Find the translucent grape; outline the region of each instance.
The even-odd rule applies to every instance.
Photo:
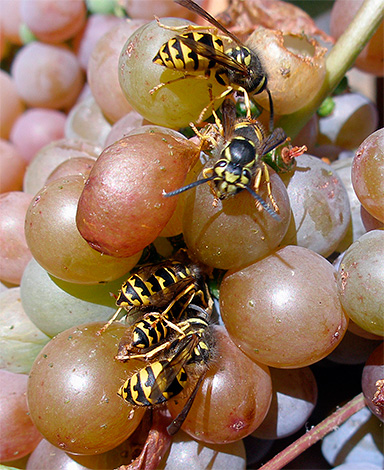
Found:
[[[69,329],[59,334],[46,345],[36,359],[31,371],[28,384],[28,402],[32,421],[47,440],[63,450],[74,453],[91,455],[103,453],[117,446],[130,436],[141,420],[144,410],[139,408],[135,409],[117,395],[117,391],[126,378],[139,364],[137,360],[132,360],[125,364],[114,359],[120,339],[125,329],[123,325],[113,324],[101,335],[96,334],[104,323],[96,322]]]
[[[25,234],[28,245],[35,259],[51,274],[58,278],[71,282],[89,284],[95,284],[116,279],[131,269],[137,262],[140,257],[139,251],[132,257],[117,258],[104,255],[90,247],[80,234],[76,226],[76,214],[78,201],[84,187],[85,179],[81,176],[70,176],[63,179],[53,181],[42,189],[33,199],[29,207],[25,221]]]
[[[28,374],[35,358],[45,344],[49,341],[49,337],[47,336],[34,325],[26,314],[21,304],[20,291],[20,287],[15,287],[0,293],[0,368],[12,372],[20,374]]]
[[[0,107],[0,137],[3,139],[8,139],[13,125],[16,120],[22,113],[24,109],[24,104],[17,91],[16,85],[13,78],[9,74],[2,70],[0,70],[0,101],[2,104]]]
[[[384,337],[384,267],[383,263],[384,251],[384,231],[380,230],[374,230],[365,234],[359,239],[351,245],[344,255],[339,268],[338,285],[341,302],[346,312],[356,324],[367,331]]]
[[[294,244],[308,248],[324,256],[329,256],[335,249],[346,234],[350,223],[350,206],[347,192],[340,178],[331,167],[317,158],[309,155],[301,155],[297,160],[297,164],[293,170],[282,175],[283,180],[287,187],[293,218],[282,243],[287,245]]]
[[[198,391],[190,411],[182,427],[191,437],[205,443],[218,444],[230,443],[239,440],[253,432],[261,423],[265,417],[270,406],[272,386],[268,368],[252,361],[243,354],[230,339],[223,327],[215,327],[213,333],[216,343],[213,359]],[[166,403],[173,417],[180,412],[192,390],[192,379],[191,384],[182,392]]]
[[[295,368],[307,366],[327,356],[340,342],[347,328],[348,320],[340,304],[336,279],[336,271],[330,263],[319,255],[303,247],[287,246],[241,270],[227,272],[222,282],[220,292],[220,310],[225,325],[232,340],[253,360],[278,368]]]
[[[352,170],[352,183],[357,196],[364,208],[374,217],[384,223],[384,129],[379,129],[364,140],[364,141],[357,150],[353,161]]]

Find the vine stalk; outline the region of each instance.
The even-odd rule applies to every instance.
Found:
[[[326,75],[322,86],[315,96],[301,109],[291,114],[283,116],[277,124],[293,139],[319,107],[325,98],[334,90],[346,73],[353,65],[358,55],[365,46],[383,20],[384,16],[384,0],[365,0],[355,17],[345,31],[340,37],[330,51],[326,59]]]

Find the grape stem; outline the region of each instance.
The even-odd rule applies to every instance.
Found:
[[[295,458],[330,432],[335,430],[339,426],[354,414],[365,407],[365,400],[362,392],[321,422],[291,444],[265,464],[258,470],[280,470]]]
[[[310,118],[316,111],[327,96],[334,90],[346,73],[353,65],[357,57],[370,39],[382,21],[384,16],[384,4],[383,0],[365,0],[352,21],[330,51],[326,59],[326,74],[325,79],[321,88],[315,96],[301,109],[291,114],[283,116],[279,122],[279,124],[291,138],[294,138]]]

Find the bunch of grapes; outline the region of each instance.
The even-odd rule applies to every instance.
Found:
[[[382,111],[372,100],[345,84],[344,76],[355,63],[368,81],[383,76],[383,4],[375,0],[336,0],[330,16],[330,35],[320,30],[305,12],[286,2],[200,0],[199,4],[220,22],[219,27],[188,0],[3,0],[0,13],[0,283],[0,378],[0,467],[33,470],[57,468],[70,469],[208,469],[279,469],[325,435],[322,445],[296,459],[298,468],[382,468],[384,457],[379,442],[384,412],[384,128],[379,128]],[[117,297],[133,274],[148,265],[151,273],[175,258],[180,248],[189,254],[186,268],[200,267],[207,302],[200,305],[195,292],[170,326],[171,337],[160,343],[159,352],[121,360],[116,356],[138,321],[179,301],[180,290],[147,294],[153,304],[105,325],[116,311]],[[171,354],[192,314],[183,312],[209,311],[208,354],[203,374],[192,364],[197,345],[184,363],[187,380],[181,391],[159,403],[145,406],[122,399],[117,393],[126,380],[161,360],[173,367],[180,354]],[[235,66],[229,56],[245,45],[257,59],[259,66]],[[169,425],[191,402],[177,434],[169,434]],[[260,87],[248,88],[234,78],[239,73],[243,81],[251,69]],[[239,143],[240,176],[227,164],[235,154],[231,146]],[[142,393],[147,397],[160,385],[160,378]],[[245,145],[256,153],[246,161]],[[174,44],[179,56],[170,55]],[[146,297],[137,285],[134,292]],[[216,41],[207,48],[203,41]]]

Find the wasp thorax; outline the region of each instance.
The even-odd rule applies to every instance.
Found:
[[[254,161],[256,157],[256,151],[255,147],[252,142],[246,139],[242,138],[234,138],[226,148],[224,153],[225,157],[229,159],[232,163],[240,165],[246,165]]]
[[[241,86],[249,93],[260,93],[267,87],[267,78],[265,74],[261,63],[257,55],[250,49],[244,46],[238,47],[226,51],[227,54],[240,64],[245,66],[247,69],[247,74],[233,69],[227,69],[226,73],[230,82],[239,86]]]

